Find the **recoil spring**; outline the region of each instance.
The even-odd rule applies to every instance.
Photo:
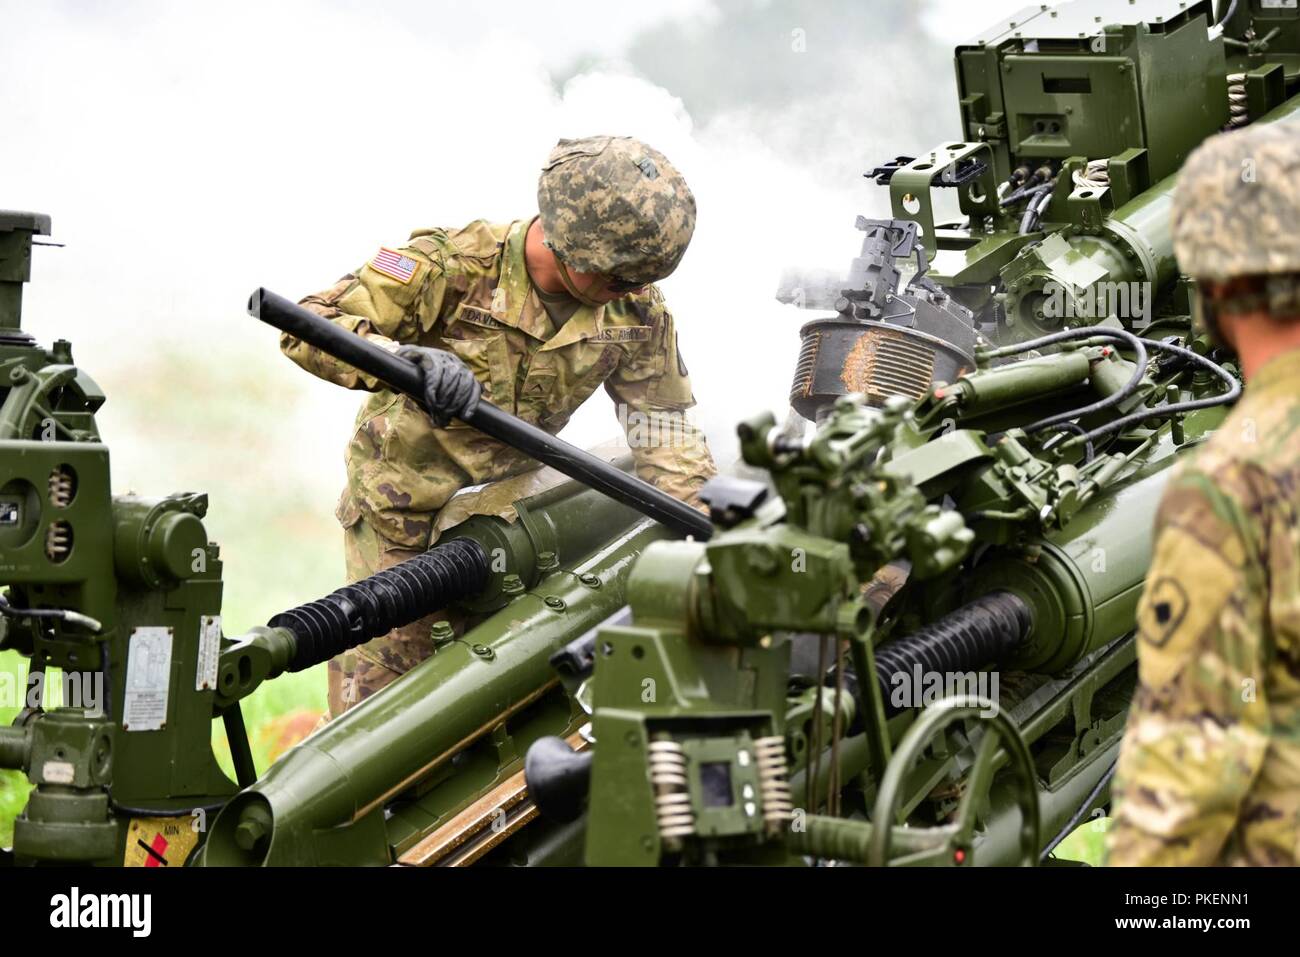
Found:
[[[1236,129],[1249,123],[1249,119],[1245,73],[1236,73],[1227,75],[1228,91],[1229,119],[1226,129]]]
[[[71,475],[60,467],[51,471],[48,482],[48,493],[50,504],[57,508],[66,508],[71,502],[73,495],[73,480]]]
[[[781,736],[769,736],[755,739],[754,748],[759,777],[764,823],[769,833],[775,835],[793,818],[793,806],[789,781],[785,738]]]
[[[657,821],[661,838],[667,841],[675,841],[695,834],[695,818],[688,791],[687,762],[684,750],[677,741],[652,741],[649,745],[649,768],[651,784],[654,790]]]

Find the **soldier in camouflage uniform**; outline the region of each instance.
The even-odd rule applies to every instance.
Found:
[[[694,230],[695,202],[684,180],[663,155],[634,139],[619,136],[560,141],[543,168],[539,184],[539,216],[503,224],[476,221],[460,229],[419,229],[398,249],[385,249],[329,290],[304,298],[301,304],[353,332],[417,362],[424,370],[426,403],[435,413],[433,420],[417,403],[287,334],[280,346],[295,363],[332,383],[372,392],[358,414],[355,433],[346,451],[348,483],[336,513],[345,530],[346,573],[355,581],[426,550],[449,523],[437,521],[440,509],[463,487],[521,476],[508,487],[510,501],[535,490],[535,461],[456,420],[482,398],[553,434],[561,430],[578,407],[603,384],[628,432],[638,474],[664,491],[698,506],[697,492],[715,470],[706,443],[683,414],[695,402],[671,315],[654,283],[670,274],[680,262]],[[389,683],[431,654],[430,626],[449,617],[442,612],[408,625],[336,658],[329,664],[329,710],[334,716]],[[450,618],[458,634],[466,622]]]
[[[1109,862],[1118,865],[1295,865],[1300,852],[1300,455],[1300,134],[1271,124],[1217,136],[1193,152],[1180,176],[1174,206],[1174,248],[1183,271],[1198,280],[1202,324],[1211,337],[1237,354],[1246,382],[1244,396],[1214,436],[1171,479],[1158,512],[1155,554],[1139,609],[1138,685],[1117,769],[1115,818],[1108,837]]]

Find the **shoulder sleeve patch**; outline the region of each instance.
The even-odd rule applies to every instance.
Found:
[[[1138,608],[1137,623],[1142,644],[1139,650],[1139,671],[1142,683],[1153,689],[1164,688],[1187,667],[1206,653],[1213,654],[1224,641],[1230,640],[1224,633],[1231,625],[1234,615],[1230,605],[1234,593],[1241,585],[1241,571],[1226,560],[1221,552],[1176,525],[1164,529],[1159,536],[1148,582]]]
[[[368,264],[372,269],[403,284],[409,283],[414,276],[419,263],[414,259],[399,252],[382,246],[379,251]]]

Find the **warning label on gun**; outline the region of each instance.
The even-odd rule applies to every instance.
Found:
[[[126,685],[122,726],[124,731],[138,731],[159,730],[165,725],[169,692],[173,635],[171,627],[145,626],[134,629],[129,641]]]
[[[195,690],[207,690],[215,688],[220,654],[221,630],[221,616],[205,616],[200,617],[200,635]]]

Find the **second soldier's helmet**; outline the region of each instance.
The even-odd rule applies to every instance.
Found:
[[[663,279],[675,270],[690,243],[696,220],[696,202],[683,177],[662,154],[635,138],[600,136],[559,141],[542,169],[538,190],[538,206],[546,244],[568,268],[587,273],[597,273],[630,283],[647,284]]]
[[[1221,282],[1241,276],[1281,276],[1300,272],[1300,134],[1279,124],[1254,126],[1213,137],[1192,152],[1179,175],[1173,207],[1173,239],[1180,270],[1194,278]]]

